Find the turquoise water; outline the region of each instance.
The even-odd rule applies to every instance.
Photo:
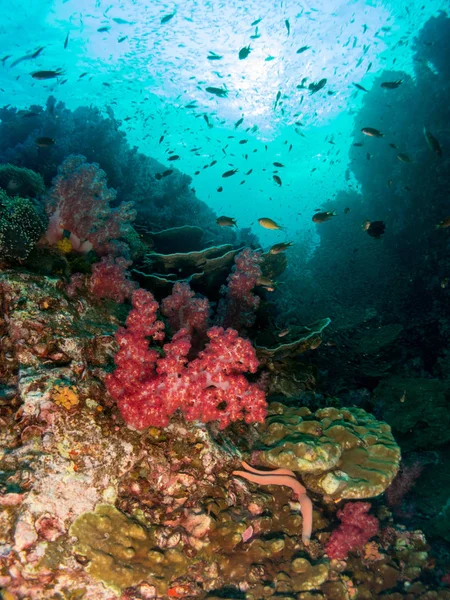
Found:
[[[93,104],[103,111],[110,105],[117,119],[126,119],[121,126],[131,144],[165,164],[168,149],[181,156],[176,168],[195,177],[193,183],[198,196],[219,213],[234,215],[240,226],[252,226],[265,244],[284,239],[283,233],[263,232],[255,220],[268,215],[287,228],[288,238],[300,233],[316,240],[311,215],[315,208],[326,208],[326,202],[339,190],[349,187],[345,177],[354,118],[365,94],[354,87],[355,82],[370,90],[375,77],[384,69],[394,68],[413,74],[412,37],[426,21],[447,3],[436,1],[406,2],[318,1],[313,3],[256,1],[246,3],[227,1],[198,2],[191,0],[176,3],[132,1],[124,2],[30,0],[10,3],[2,13],[2,56],[11,55],[0,69],[0,83],[4,102],[25,109],[32,103],[44,104],[50,92],[70,108]],[[29,74],[42,69],[62,69],[65,74],[57,79],[36,81]],[[305,77],[305,87],[326,77],[326,87],[313,94],[307,89],[296,89]],[[228,96],[222,99],[205,91],[208,86],[227,88]],[[280,162],[281,188],[272,180],[273,162]],[[227,181],[221,178],[222,172],[235,167],[240,171]],[[247,58],[239,61],[239,49],[250,44],[252,50]],[[43,47],[38,56],[12,65],[19,58],[29,56]],[[218,161],[214,167],[203,170],[213,159]],[[223,58],[208,61],[211,52]],[[233,125],[243,116],[243,122],[236,130]],[[216,191],[221,184],[225,188],[221,194]],[[277,92],[282,93],[275,109]],[[157,143],[163,133],[165,141]]]

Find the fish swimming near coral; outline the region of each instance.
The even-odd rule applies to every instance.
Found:
[[[160,21],[161,24],[165,24],[172,20],[172,18],[176,15],[176,11],[173,11],[175,12],[166,15],[161,18]]]
[[[293,243],[291,242],[282,242],[272,246],[269,251],[269,253],[274,255],[279,254],[286,251],[289,247],[293,245]]]
[[[380,238],[384,234],[385,230],[385,225],[383,221],[373,221],[367,220],[362,224],[362,228],[369,236],[376,238]]]
[[[216,221],[217,225],[218,225],[222,227],[231,227],[235,226],[236,228],[237,224],[236,219],[230,217],[224,216],[219,216]]]
[[[281,178],[277,175],[273,175],[273,178],[276,183],[281,187],[282,186],[282,182]]]
[[[401,78],[400,80],[392,81],[381,82],[381,87],[385,89],[394,89],[398,88],[401,84],[403,80]]]
[[[384,137],[384,134],[382,133],[378,130],[374,128],[369,127],[365,127],[361,129],[361,132],[365,135],[370,137],[374,137],[379,138]]]
[[[53,138],[47,137],[38,137],[35,141],[37,146],[40,148],[47,148],[55,144],[55,140]]]
[[[266,229],[273,230],[277,230],[284,229],[279,225],[273,220],[269,218],[259,218],[258,221],[259,224]]]
[[[330,219],[334,216],[336,216],[336,212],[334,211],[324,211],[322,212],[318,212],[313,215],[312,220],[314,223],[318,224],[322,223]]]

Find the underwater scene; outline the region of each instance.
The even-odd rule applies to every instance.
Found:
[[[450,2],[441,0],[3,0],[0,27],[0,598],[4,600],[450,600]]]

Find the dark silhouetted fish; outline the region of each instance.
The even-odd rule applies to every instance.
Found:
[[[174,13],[168,14],[166,15],[161,18],[160,21],[161,24],[165,24],[172,20],[172,18],[176,15],[176,11],[172,12]]]
[[[314,222],[318,224],[322,223],[330,219],[334,216],[336,216],[336,212],[335,211],[331,212],[332,211],[326,211],[322,212],[318,212],[313,215],[312,220]]]
[[[55,70],[57,71],[49,70],[44,70],[42,71],[37,71],[31,74],[34,79],[41,80],[45,80],[55,78],[62,75],[64,71],[60,70]]]
[[[369,127],[365,127],[361,129],[361,131],[365,136],[380,138],[384,136],[380,131],[374,128]]]
[[[442,157],[442,150],[440,145],[438,141],[424,126],[423,131],[426,140],[428,145],[433,152],[440,157]]]
[[[392,81],[381,82],[381,87],[387,89],[394,89],[398,88],[401,84],[403,80],[401,78],[400,80]]]
[[[233,175],[238,172],[238,169],[231,169],[233,170],[229,170],[223,173],[222,176],[223,178],[227,178]]]
[[[53,138],[42,136],[44,137],[38,137],[36,140],[36,145],[40,148],[46,148],[51,146],[55,144],[55,140]]]
[[[251,51],[251,49],[250,44],[249,46],[241,48],[238,55],[240,60],[246,59],[250,53]]]
[[[228,91],[222,88],[218,88],[210,86],[204,89],[209,93],[216,95],[218,97],[227,97],[228,93]]]
[[[318,92],[319,90],[323,89],[327,82],[327,78],[323,78],[318,82],[309,84],[308,88],[310,91],[311,95]]]

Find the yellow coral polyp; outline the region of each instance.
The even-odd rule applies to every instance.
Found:
[[[56,404],[62,406],[68,411],[79,403],[79,397],[75,387],[71,386],[55,385],[52,391],[52,399]]]
[[[64,254],[68,253],[72,251],[72,244],[69,238],[63,238],[56,243],[56,247],[60,252]]]

